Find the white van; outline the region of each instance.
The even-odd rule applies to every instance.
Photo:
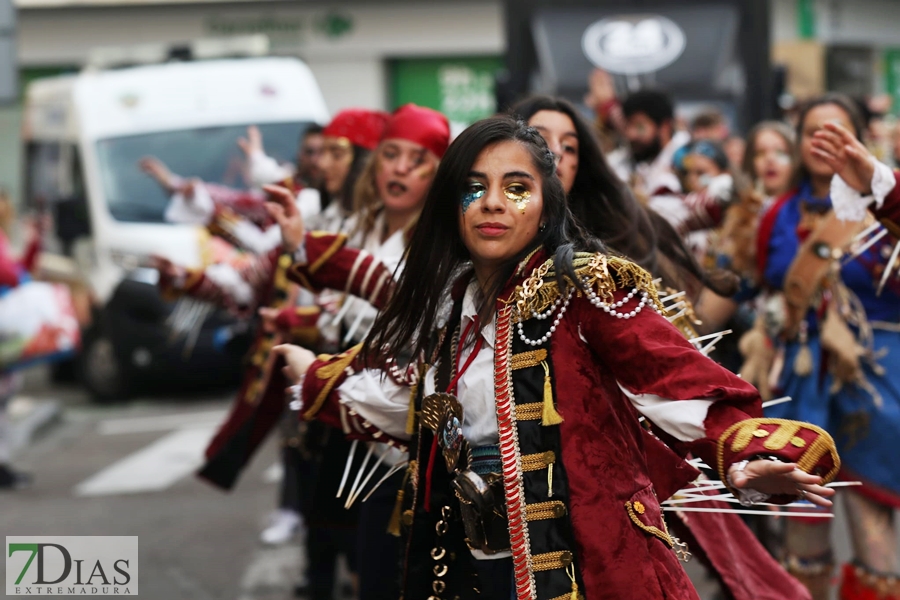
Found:
[[[204,265],[204,232],[198,227],[165,223],[164,214],[169,198],[138,166],[140,158],[151,155],[163,160],[176,173],[238,188],[249,188],[243,155],[236,142],[250,124],[260,126],[267,153],[282,161],[293,161],[301,134],[311,123],[326,123],[328,115],[320,90],[309,68],[298,59],[268,57],[170,63],[111,70],[86,70],[78,74],[36,80],[27,88],[24,119],[26,202],[33,206],[47,206],[54,216],[58,251],[74,260],[97,301],[94,324],[86,334],[81,363],[84,382],[97,397],[114,398],[127,394],[143,376],[214,381],[239,363],[214,348],[228,319],[221,315],[210,319],[195,339],[174,341],[166,322],[177,307],[161,300],[155,286],[155,273],[141,267],[151,254],[160,254],[177,263],[194,267]]]

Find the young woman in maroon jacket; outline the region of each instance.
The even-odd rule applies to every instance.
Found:
[[[411,452],[401,515],[407,545],[403,573],[404,597],[559,598],[697,598],[670,548],[674,544],[662,518],[660,502],[697,476],[676,454],[663,450],[659,439],[704,458],[745,501],[785,501],[801,496],[825,506],[832,491],[821,486],[833,477],[840,463],[828,434],[802,423],[762,419],[757,391],[698,353],[655,309],[659,304],[648,272],[612,254],[572,225],[553,156],[536,130],[508,118],[492,118],[473,125],[452,144],[438,172],[411,242],[406,267],[389,304],[377,320],[365,346],[334,356],[317,357],[298,347],[283,348],[304,406],[304,416],[342,425],[353,436],[404,445]],[[414,357],[420,376],[415,381],[366,366],[391,364],[400,352]],[[640,413],[654,426],[658,439],[637,424]],[[748,579],[769,574],[747,572]]]

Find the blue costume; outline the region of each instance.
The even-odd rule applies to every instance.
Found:
[[[767,417],[802,420],[821,426],[834,435],[843,464],[842,477],[864,482],[860,492],[881,503],[900,507],[900,462],[896,458],[896,439],[900,434],[900,283],[893,277],[879,297],[875,292],[890,249],[896,241],[888,237],[842,267],[840,275],[845,286],[857,296],[873,329],[874,349],[880,369],[863,359],[862,368],[870,388],[856,384],[845,384],[836,392],[832,392],[833,378],[828,371],[828,361],[820,343],[819,328],[825,311],[810,309],[806,318],[809,349],[813,357],[811,374],[800,376],[792,368],[803,344],[797,339],[783,342],[784,366],[777,385],[784,394],[792,397],[793,401],[771,407],[765,412]],[[804,203],[813,210],[829,208],[831,199],[813,199],[808,183],[780,199],[766,215],[760,228],[759,259],[765,287],[774,290],[782,289],[785,277],[802,243],[798,232]]]

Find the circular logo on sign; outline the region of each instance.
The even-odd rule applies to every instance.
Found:
[[[664,17],[655,15],[634,17],[614,17],[595,22],[586,29],[582,37],[582,48],[585,55],[593,64],[612,73],[623,74],[637,74],[655,72],[671,64],[683,53],[685,46],[685,36],[683,31],[676,23]]]

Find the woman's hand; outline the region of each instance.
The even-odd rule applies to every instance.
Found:
[[[752,489],[768,495],[794,495],[822,507],[830,507],[833,503],[828,499],[836,493],[833,489],[822,486],[822,478],[802,471],[793,463],[784,463],[767,460],[755,460],[748,463],[743,470],[738,470],[733,466],[729,472],[729,476],[734,487],[738,489]]]
[[[274,346],[273,351],[277,356],[282,356],[286,362],[286,366],[282,370],[286,378],[293,384],[299,383],[310,367],[316,359],[316,355],[309,350],[296,345],[286,344]]]
[[[841,125],[834,123],[826,123],[823,128],[815,133],[812,143],[812,152],[823,161],[852,188],[865,196],[871,194],[871,184],[875,168],[868,150],[851,132]]]
[[[238,139],[237,144],[248,158],[257,153],[261,154],[264,153],[263,139],[258,127],[250,125],[247,129],[247,138],[242,137]]]
[[[171,194],[175,192],[181,183],[181,178],[173,174],[163,162],[155,157],[151,156],[147,156],[139,160],[138,164],[141,170],[155,180],[167,193]]]
[[[301,213],[297,207],[293,194],[286,188],[276,185],[264,185],[263,190],[269,195],[270,201],[266,202],[266,207],[270,215],[277,223],[281,229],[283,250],[292,254],[299,248],[303,241],[305,232],[305,227]]]
[[[149,258],[149,266],[159,272],[162,280],[175,285],[185,276],[185,269],[175,264],[165,257],[158,255],[151,255]]]

